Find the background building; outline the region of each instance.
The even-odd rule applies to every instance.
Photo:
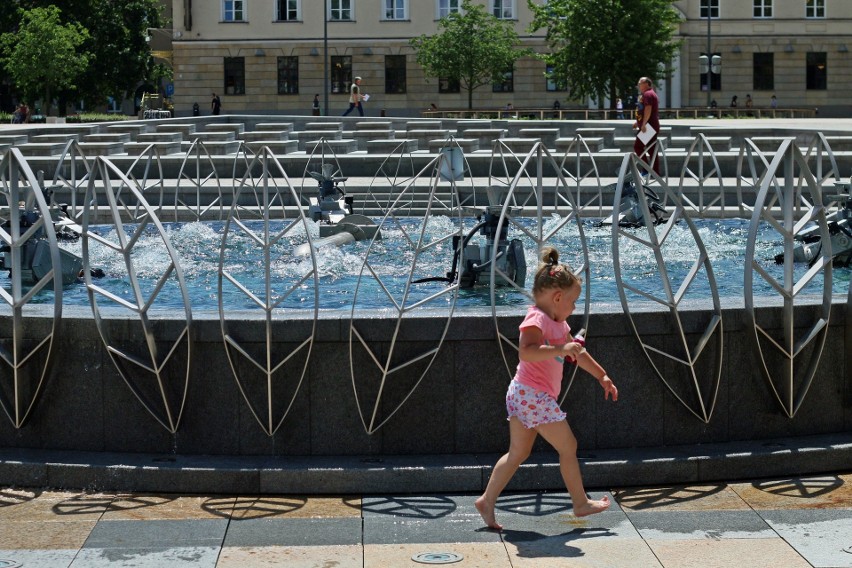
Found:
[[[433,103],[442,109],[467,108],[466,92],[444,81],[424,75],[408,42],[411,38],[436,32],[438,19],[459,7],[461,0],[324,0],[273,0],[173,0],[172,61],[174,68],[174,102],[177,115],[191,114],[194,102],[199,104],[202,114],[208,114],[213,91],[221,97],[223,113],[309,113],[315,93],[324,103],[327,94],[330,116],[347,109],[348,85],[355,75],[363,77],[362,91],[372,96],[366,107],[369,115],[415,115]],[[683,41],[681,56],[672,63],[672,77],[658,86],[663,105],[671,107],[707,105],[707,74],[701,74],[697,58],[708,51],[708,6],[710,54],[721,55],[721,71],[710,75],[711,96],[723,107],[735,94],[744,105],[746,93],[752,96],[755,106],[769,107],[771,95],[776,95],[779,107],[819,107],[821,115],[851,115],[852,67],[848,46],[852,41],[852,11],[847,0],[683,0],[674,3],[684,18],[679,32]],[[545,79],[545,63],[535,58],[520,59],[502,83],[474,91],[474,107],[549,107],[558,99],[563,107],[579,103]],[[531,15],[525,0],[480,0],[496,16],[513,21],[525,47],[541,52],[546,49],[543,32],[528,33]],[[326,44],[329,63],[329,78],[323,77]],[[328,21],[324,23],[324,8],[328,8]]]

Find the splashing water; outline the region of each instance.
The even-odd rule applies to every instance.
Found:
[[[370,266],[394,293],[405,288],[415,255],[409,239],[415,243],[425,222],[425,241],[435,240],[457,231],[457,219],[435,215],[425,220],[413,218],[397,219],[382,226],[382,241],[356,241],[341,247],[330,246],[319,249],[317,261],[321,309],[349,310],[368,249]],[[166,232],[179,257],[194,310],[218,310],[218,272],[224,222],[205,223],[165,224]],[[742,297],[745,246],[748,233],[748,220],[696,220],[722,297]],[[582,226],[589,249],[591,298],[597,302],[617,302],[619,297],[614,273],[611,228],[598,226],[590,219]],[[297,223],[272,250],[270,266],[274,300],[312,269],[311,257],[294,255],[295,248],[308,240],[303,227]],[[253,291],[264,289],[263,259],[247,235],[231,231],[225,253],[225,268]],[[652,250],[626,238],[621,238],[619,254],[623,278],[638,288],[658,295],[660,280]],[[145,294],[150,292],[171,261],[161,237],[149,228],[134,248],[131,257]],[[685,222],[674,227],[663,248],[666,267],[675,289],[691,270],[699,251]],[[107,275],[96,284],[123,298],[133,295],[122,255],[90,240],[90,265],[102,268]],[[414,266],[415,278],[446,275],[453,258],[452,240],[447,240],[420,253]],[[560,250],[561,260],[576,267],[583,261],[577,223],[568,223],[548,242]],[[774,264],[774,256],[780,251],[781,241],[768,224],[759,230],[756,255],[765,270],[777,279],[782,277],[781,267]],[[358,296],[358,307],[368,309],[387,308],[389,298],[363,281]],[[510,227],[509,237],[523,240],[527,266],[526,289],[530,287],[537,262],[537,247],[516,227]],[[284,308],[310,308],[313,304],[313,287],[310,278],[280,305]],[[174,309],[183,305],[175,277],[170,285],[164,287],[153,306],[157,309]],[[491,300],[485,286],[459,291],[458,306],[488,306]],[[225,287],[223,305],[228,309],[251,309],[257,306],[232,287]],[[83,283],[65,287],[62,298],[65,305],[89,305],[89,299]],[[850,283],[850,268],[834,268],[833,287],[835,294],[846,294]],[[445,283],[412,284],[410,302],[436,293]],[[529,303],[525,295],[517,290],[502,289],[497,292],[498,302],[509,305]],[[700,275],[685,297],[704,300],[709,297],[709,282]],[[755,295],[766,296],[774,293],[767,283],[755,277]],[[82,243],[61,243],[61,247],[82,257]],[[42,291],[33,303],[53,302],[52,291]],[[562,221],[557,218],[546,220],[543,228],[545,235]],[[313,238],[319,237],[319,225],[309,221],[308,230]],[[809,285],[815,295],[821,293],[822,279],[817,279]],[[518,223],[532,229],[534,220],[518,219]],[[8,274],[0,274],[0,284],[8,287]],[[797,279],[806,272],[807,266],[797,267]],[[465,232],[472,228],[474,220],[466,219]],[[103,227],[103,234],[109,239],[112,228]],[[445,304],[452,300],[447,295],[439,300]],[[271,230],[281,231],[284,222]],[[134,226],[125,227],[130,235]]]

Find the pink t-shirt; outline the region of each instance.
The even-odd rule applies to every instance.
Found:
[[[520,361],[515,374],[515,380],[529,387],[544,391],[557,399],[561,388],[565,358],[561,356],[556,356],[546,360],[536,362]],[[567,343],[570,326],[565,322],[557,322],[535,306],[531,306],[528,310],[527,315],[519,327],[520,330],[531,327],[535,327],[541,330],[545,345],[562,345]]]

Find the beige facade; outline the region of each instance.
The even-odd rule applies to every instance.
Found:
[[[369,115],[377,116],[383,108],[388,115],[416,114],[433,103],[443,109],[467,107],[467,92],[441,93],[437,78],[425,77],[408,42],[411,38],[436,32],[440,6],[455,5],[454,0],[328,0],[331,17],[324,30],[323,0],[173,0],[174,35],[173,54],[176,113],[186,115],[197,102],[205,115],[209,110],[211,93],[220,94],[224,113],[309,113],[315,93],[324,103],[324,33],[327,38],[330,76],[334,57],[351,57],[351,75],[363,77],[362,90],[372,96],[366,107]],[[698,56],[707,51],[707,18],[701,19],[699,1],[719,7],[719,17],[711,19],[710,33],[711,51],[722,56],[721,88],[711,93],[721,106],[728,106],[731,96],[751,94],[757,106],[768,106],[772,93],[778,97],[779,106],[820,107],[823,113],[844,114],[850,107],[849,94],[852,90],[852,57],[846,48],[852,44],[850,0],[824,0],[825,17],[806,18],[806,4],[819,0],[684,0],[674,3],[683,15],[681,57],[673,63],[674,76],[660,88],[665,107],[707,105],[698,67]],[[550,107],[556,99],[564,106],[572,103],[568,93],[548,90],[543,61],[526,57],[515,65],[511,92],[495,92],[484,86],[474,92],[474,106],[494,109],[511,103],[516,107]],[[546,49],[542,33],[530,34],[527,30],[532,17],[525,0],[480,0],[491,9],[496,1],[515,24],[525,46],[540,52]],[[772,53],[772,88],[755,89],[754,54]],[[824,58],[825,88],[808,88],[808,53]],[[345,87],[329,79],[329,115],[341,114],[348,106]],[[386,85],[386,65],[404,63],[406,89]],[[754,3],[772,6],[772,17],[754,18]],[[279,64],[296,69],[298,86],[279,73]],[[765,59],[759,86],[767,87]],[[387,4],[396,9],[388,20]],[[242,84],[227,79],[242,76]],[[278,9],[289,10],[282,18]]]

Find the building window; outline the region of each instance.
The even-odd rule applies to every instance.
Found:
[[[294,56],[282,56],[277,58],[278,78],[278,94],[282,95],[299,94],[299,80],[298,57]]]
[[[401,94],[406,93],[407,88],[406,81],[406,55],[385,55],[385,93],[390,94]]]
[[[223,20],[227,22],[236,21],[245,21],[244,0],[223,0]]]
[[[753,90],[774,90],[774,53],[753,53]]]
[[[548,65],[546,68],[546,91],[551,92],[563,91],[567,91],[567,87],[564,81],[555,81],[551,76],[555,67]]]
[[[496,18],[509,20],[514,19],[515,12],[514,7],[514,0],[491,0],[492,6],[492,13]]]
[[[452,13],[456,13],[460,12],[461,0],[437,0],[437,14],[436,12],[437,20],[448,16]]]
[[[753,18],[773,18],[772,4],[773,4],[772,0],[753,0]]]
[[[806,0],[806,18],[825,18],[825,0]]]
[[[335,21],[353,21],[353,4],[354,0],[328,0],[329,4],[330,20]]]
[[[384,7],[382,19],[387,20],[406,20],[408,16],[407,13],[407,0],[384,0]]]
[[[460,80],[442,77],[439,80],[439,88],[438,92],[443,94],[446,93],[460,93]]]
[[[224,60],[224,92],[228,95],[245,95],[245,61],[243,57],[226,57]]]
[[[276,21],[298,21],[301,19],[300,6],[300,0],[276,0]]]
[[[826,52],[808,52],[806,58],[807,69],[806,76],[806,88],[809,90],[827,90],[827,56]]]
[[[502,80],[492,84],[492,92],[514,92],[513,83],[513,69],[510,69],[502,74]]]
[[[714,18],[719,18],[719,0],[701,0],[700,5],[700,18],[706,20],[708,16],[707,17],[708,4],[709,6],[711,19]]]
[[[713,73],[709,68],[707,73],[700,73],[700,90],[707,93],[707,88],[708,73],[710,76],[710,89],[713,91],[717,91],[721,90],[721,73]],[[702,52],[702,56],[706,55],[706,53]],[[712,55],[720,55],[719,53],[715,53]]]
[[[348,93],[352,80],[352,56],[331,56],[330,60],[331,66],[331,92],[338,94]]]

